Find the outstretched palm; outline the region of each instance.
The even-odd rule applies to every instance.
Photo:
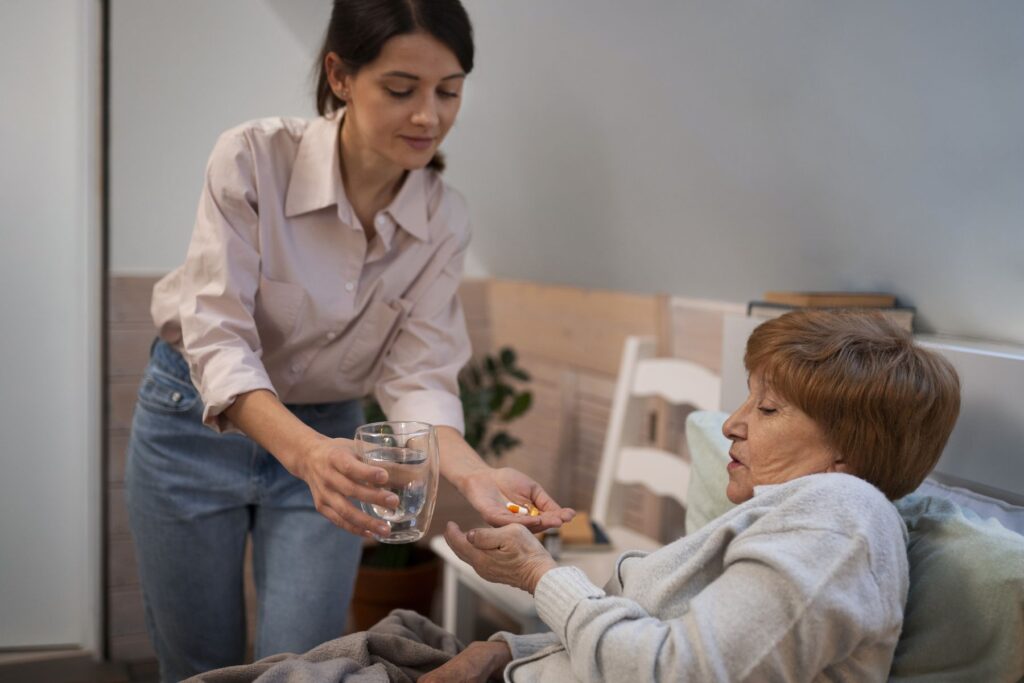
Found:
[[[479,511],[485,521],[493,526],[501,526],[513,523],[520,523],[535,532],[558,527],[574,518],[575,511],[558,505],[537,482],[517,470],[510,468],[488,468],[471,475],[467,481],[463,492],[468,501]],[[532,517],[514,514],[506,509],[506,502],[531,505],[540,510],[541,515]]]

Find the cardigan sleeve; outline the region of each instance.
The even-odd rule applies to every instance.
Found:
[[[681,617],[665,620],[654,617],[634,600],[610,595],[592,584],[580,570],[567,566],[545,573],[536,590],[538,613],[565,645],[575,678],[588,681],[671,680],[735,681],[744,680],[809,680],[862,644],[864,633],[878,633],[878,620],[891,619],[882,604],[871,568],[865,539],[820,529],[796,529],[782,533],[742,534],[729,545],[722,575],[696,596]],[[868,678],[878,677],[880,672],[865,672]]]

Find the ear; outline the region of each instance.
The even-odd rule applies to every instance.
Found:
[[[324,59],[324,64],[328,82],[333,93],[338,97],[347,101],[350,94],[351,77],[342,60],[335,52],[329,52]]]

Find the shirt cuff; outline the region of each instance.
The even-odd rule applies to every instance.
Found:
[[[388,419],[392,421],[413,421],[424,422],[435,426],[447,426],[455,428],[460,434],[464,434],[464,419],[461,401],[458,397],[448,392],[440,390],[419,390],[406,393],[387,412]]]
[[[257,390],[267,390],[278,395],[264,369],[258,361],[243,358],[241,362],[233,366],[222,359],[207,364],[200,375],[198,368],[190,363],[193,384],[198,387],[204,406],[202,419],[204,425],[219,433],[242,433],[223,413],[235,402],[239,395]]]
[[[605,592],[593,584],[581,569],[570,566],[565,566],[547,571],[538,583],[534,594],[538,615],[556,634],[564,635],[569,618],[582,600],[605,597]]]
[[[513,660],[528,657],[548,647],[561,644],[561,642],[555,633],[549,632],[524,635],[516,635],[502,631],[494,634],[487,640],[492,641],[503,641],[508,645]]]

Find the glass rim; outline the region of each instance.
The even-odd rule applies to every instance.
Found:
[[[377,435],[385,435],[389,434],[407,436],[422,433],[429,433],[435,430],[434,425],[426,422],[409,420],[385,420],[364,424],[357,427],[355,433],[355,437],[360,434]],[[390,425],[393,430],[395,426],[402,425],[413,426],[413,429],[405,429],[388,432],[378,431],[384,425]]]

